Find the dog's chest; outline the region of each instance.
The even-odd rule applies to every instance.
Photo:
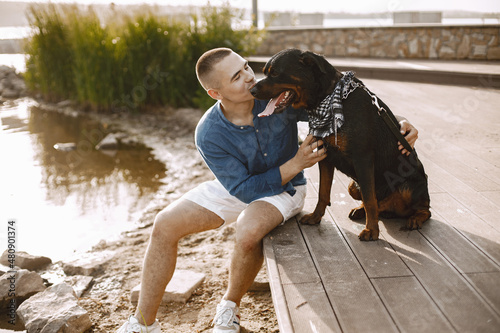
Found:
[[[336,137],[333,135],[328,136],[322,139],[327,145],[329,153],[331,151],[333,154],[334,152],[339,153],[346,156],[347,158],[346,151],[347,153],[348,144],[347,135],[343,133],[338,133]]]

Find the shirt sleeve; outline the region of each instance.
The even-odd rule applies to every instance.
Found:
[[[200,153],[207,165],[216,177],[229,192],[243,202],[249,203],[260,198],[279,194],[286,191],[292,195],[296,192],[291,182],[281,186],[281,174],[278,166],[273,167],[262,173],[258,174],[251,174],[245,164],[236,157],[231,154],[215,142],[211,142],[206,140],[198,140],[197,146]]]

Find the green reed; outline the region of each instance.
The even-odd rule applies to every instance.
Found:
[[[74,5],[31,5],[27,14],[34,32],[24,48],[28,56],[25,78],[32,91],[41,93],[48,100],[72,99],[94,110],[108,111],[139,110],[152,106],[170,105],[175,107],[192,106],[205,108],[213,103],[198,83],[195,73],[195,64],[200,55],[210,48],[226,46],[243,55],[252,54],[262,39],[263,32],[252,29],[234,29],[235,24],[241,23],[241,13],[227,4],[221,7],[206,6],[199,14],[192,12],[190,20],[156,15],[154,7],[145,7],[133,14],[126,14],[110,9],[110,19],[102,19],[90,6],[83,9]]]

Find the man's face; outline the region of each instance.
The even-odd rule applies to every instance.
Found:
[[[218,63],[215,67],[215,74],[219,83],[219,89],[216,89],[223,98],[224,99],[235,103],[249,101],[255,99],[250,93],[250,89],[256,82],[254,73],[247,61],[237,54],[233,52]]]

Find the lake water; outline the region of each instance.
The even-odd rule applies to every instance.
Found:
[[[108,131],[101,125],[85,117],[74,117],[40,109],[33,100],[26,98],[5,102],[0,108],[0,235],[1,253],[5,249],[8,221],[14,218],[16,222],[17,249],[28,253],[48,256],[56,261],[68,258],[75,252],[86,251],[101,240],[114,240],[124,231],[132,229],[144,209],[150,202],[165,176],[165,166],[154,158],[146,147],[128,147],[105,154],[92,148]],[[62,152],[54,149],[55,143],[76,143],[76,151]]]

